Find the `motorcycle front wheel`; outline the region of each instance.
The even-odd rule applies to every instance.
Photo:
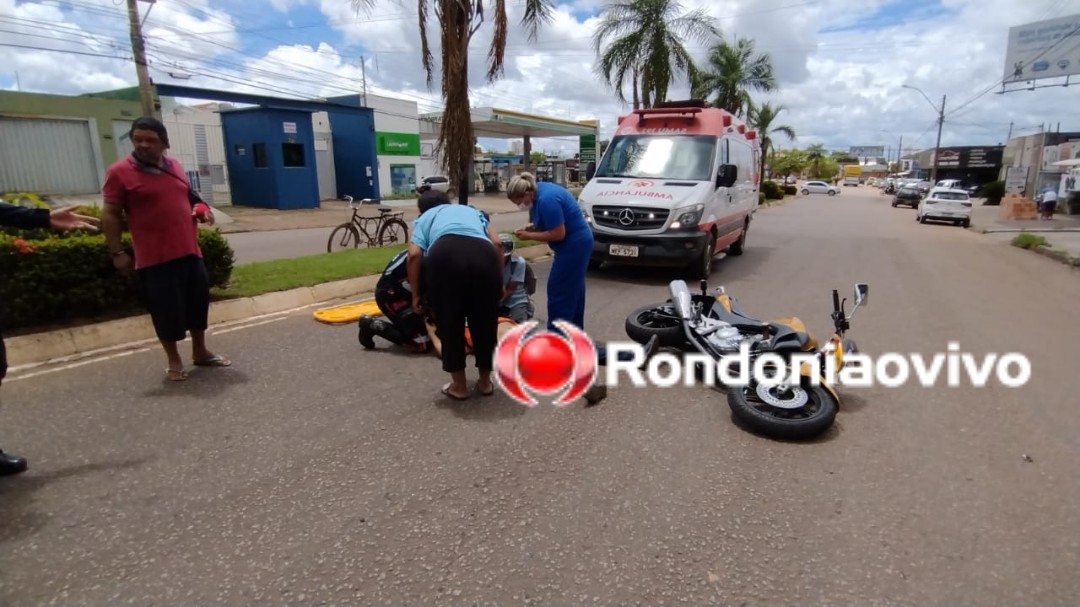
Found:
[[[766,386],[752,381],[746,386],[730,386],[727,390],[727,399],[734,416],[751,430],[770,437],[791,440],[809,439],[818,436],[832,426],[838,409],[838,404],[830,393],[822,387],[813,385],[806,377],[800,384],[784,391],[774,386]]]
[[[657,303],[641,307],[635,310],[626,318],[625,329],[627,336],[635,342],[643,344],[647,343],[653,335],[657,335],[660,347],[679,347],[686,342],[686,336],[680,319],[672,304],[668,303]]]

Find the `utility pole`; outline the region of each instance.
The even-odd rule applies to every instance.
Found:
[[[1013,129],[1014,123],[1012,120],[1010,123],[1008,134],[1006,140],[1006,145],[1011,139],[1011,134]]]
[[[362,105],[367,108],[366,83],[366,63],[365,58],[361,56],[362,85]]]
[[[141,30],[137,0],[127,0],[130,34],[139,87],[141,105],[143,115],[156,117],[157,113],[154,101],[154,97],[146,60],[144,41]]]
[[[896,172],[898,173],[903,172],[902,157],[902,143],[903,139],[902,134],[899,139],[898,147],[897,162],[897,168]]]
[[[939,151],[944,117],[944,111],[946,99],[946,95],[943,95],[941,107],[939,114],[938,125],[937,140],[935,146],[934,155],[931,170],[930,181],[932,187],[936,182]]]

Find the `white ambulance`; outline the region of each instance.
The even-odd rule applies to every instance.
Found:
[[[606,261],[641,265],[688,267],[692,278],[705,278],[710,274],[714,257],[723,251],[736,256],[743,252],[751,219],[759,204],[760,144],[755,133],[726,110],[706,107],[701,101],[668,102],[656,108],[640,109],[621,117],[612,140],[578,199],[593,231],[594,245],[590,266],[594,270]]]

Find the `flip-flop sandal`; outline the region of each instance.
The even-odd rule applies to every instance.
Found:
[[[194,361],[194,365],[205,367],[229,367],[232,363],[230,361],[219,355],[215,355],[213,358],[198,361]]]
[[[441,392],[443,395],[447,396],[456,400],[463,401],[468,400],[468,396],[460,396],[453,394],[450,390],[453,382],[449,382],[443,386]]]
[[[167,379],[171,381],[186,381],[189,377],[188,373],[184,370],[166,369],[165,372]]]
[[[478,392],[483,396],[492,396],[495,392],[495,387],[493,382],[489,390],[483,390],[480,385],[478,381],[477,386]]]

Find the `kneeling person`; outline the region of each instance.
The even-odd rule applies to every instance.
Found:
[[[515,323],[520,324],[532,319],[534,315],[534,307],[529,297],[530,288],[535,289],[534,278],[532,285],[528,279],[531,272],[524,258],[513,254],[514,240],[508,235],[501,235],[500,239],[505,257],[504,268],[504,288],[503,297],[500,303],[499,316],[512,319]]]
[[[423,318],[412,306],[413,296],[407,273],[407,251],[402,251],[389,262],[378,282],[375,291],[375,302],[385,317],[361,316],[359,326],[359,342],[367,349],[375,349],[374,336],[379,336],[414,353],[426,353],[431,345]]]

